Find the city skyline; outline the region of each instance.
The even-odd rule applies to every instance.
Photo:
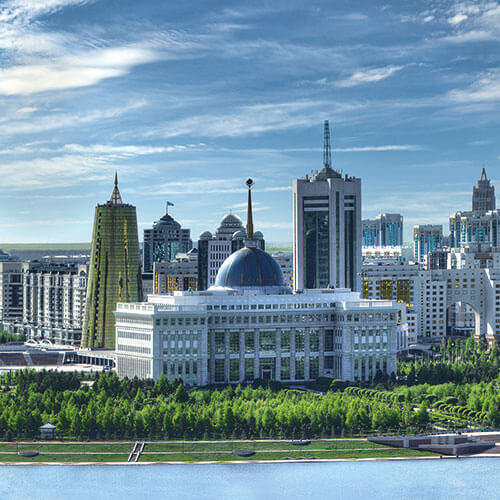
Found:
[[[189,7],[153,1],[143,3],[78,0],[8,0],[0,9],[0,28],[3,71],[0,77],[0,106],[2,110],[0,151],[1,243],[91,241],[93,206],[107,196],[114,171],[118,170],[122,194],[138,208],[139,232],[163,215],[167,198],[175,204],[170,214],[192,233],[193,241],[205,230],[213,231],[230,208],[245,220],[245,209],[237,194],[245,192],[240,181],[250,175],[255,179],[255,227],[271,242],[292,242],[292,181],[322,167],[322,123],[329,118],[333,137],[333,167],[363,180],[363,218],[373,218],[379,213],[401,213],[405,220],[405,242],[414,224],[442,224],[446,233],[448,217],[458,210],[470,210],[470,193],[484,166],[496,186],[499,154],[495,132],[499,121],[500,77],[497,50],[500,33],[500,6],[498,2],[388,2],[382,7],[363,2],[355,9],[347,2],[339,2],[334,10],[327,2],[253,2],[251,7],[234,6],[231,2],[191,3]]]

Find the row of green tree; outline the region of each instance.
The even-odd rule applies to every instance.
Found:
[[[500,371],[500,352],[496,342],[488,352],[483,338],[477,341],[472,336],[465,340],[449,340],[441,347],[439,360],[422,360],[407,362],[399,362],[397,372],[397,385],[403,384],[409,386],[423,384],[440,384],[451,382],[457,384],[478,383],[482,381],[488,382],[495,379]]]
[[[23,370],[0,378],[3,389],[0,393],[0,435],[5,439],[36,438],[43,423],[50,422],[57,425],[59,435],[80,439],[119,439],[146,438],[153,439],[225,437],[278,437],[289,438],[351,435],[362,430],[386,430],[427,423],[423,415],[413,411],[411,403],[379,400],[353,394],[329,391],[326,395],[283,389],[274,391],[269,388],[229,387],[222,390],[197,389],[188,391],[179,383],[171,383],[163,377],[156,383],[150,380],[119,380],[114,372],[98,374],[90,384],[76,374],[43,371]]]

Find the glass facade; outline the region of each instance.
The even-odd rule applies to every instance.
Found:
[[[354,290],[356,289],[357,265],[357,238],[356,213],[354,209],[349,210],[345,210],[344,217],[344,234],[345,256],[344,270],[345,274],[345,287]],[[352,201],[354,208],[355,204],[355,196],[351,195],[345,195],[345,201]]]
[[[304,211],[304,260],[303,264],[305,288],[326,288],[329,284],[329,218],[327,210],[316,211],[322,208],[328,208],[328,200],[325,200],[325,204],[318,204],[314,211]]]

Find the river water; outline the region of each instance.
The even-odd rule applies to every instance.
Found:
[[[0,466],[0,500],[21,499],[51,500],[136,499],[233,499],[237,500],[264,499],[323,499],[327,500],[374,499],[454,499],[500,499],[500,461],[495,458],[463,459],[308,463],[182,465],[86,466]]]

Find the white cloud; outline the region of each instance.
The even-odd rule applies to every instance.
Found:
[[[203,193],[205,195],[209,194],[242,193],[246,193],[247,189],[244,185],[244,181],[240,178],[199,179],[187,179],[183,181],[173,181],[156,186],[154,195],[187,195]],[[262,188],[254,188],[252,192],[272,192],[287,191],[291,190],[291,186],[267,186]],[[260,183],[257,179],[257,185]]]
[[[72,56],[65,56],[43,63],[10,67],[0,71],[0,94],[7,95],[28,95],[41,92],[83,87],[97,84],[104,79],[120,76],[126,73],[134,66],[155,61],[161,58],[160,53],[140,46],[124,46],[119,47],[100,49]]]
[[[422,150],[422,147],[418,145],[413,145],[408,144],[404,145],[394,145],[372,146],[351,147],[347,148],[334,148],[334,152],[377,152],[400,151],[417,151]]]
[[[128,103],[120,107],[89,111],[84,113],[63,113],[59,112],[53,113],[46,113],[40,117],[22,120],[16,119],[6,121],[0,124],[0,134],[7,136],[22,134],[40,133],[63,128],[70,128],[102,121],[119,117],[126,113],[139,109],[146,105],[146,101],[141,100]]]
[[[481,29],[475,29],[443,37],[439,40],[446,42],[455,43],[462,43],[484,41],[491,40],[496,37],[489,31]]]
[[[35,107],[25,107],[18,109],[17,113],[32,113],[37,111],[39,109]]]
[[[371,83],[380,81],[389,77],[400,70],[405,66],[397,66],[391,65],[383,67],[370,69],[362,71],[358,71],[346,79],[336,82],[335,85],[339,87],[351,87],[367,83]]]
[[[84,182],[100,182],[106,180],[111,180],[116,167],[96,158],[72,155],[65,155],[57,157],[42,158],[4,163],[0,166],[0,189],[13,190],[56,188],[80,185]],[[125,171],[122,166],[119,171]]]
[[[421,145],[404,144],[402,145],[367,146],[341,147],[331,148],[334,153],[338,152],[342,153],[351,152],[377,152],[400,151],[419,151],[423,149]],[[283,153],[323,152],[323,148],[265,148],[243,149],[232,149],[224,148],[219,151],[254,153],[258,154]]]
[[[466,89],[454,89],[448,93],[448,97],[451,101],[459,103],[466,103],[481,102],[496,101],[500,100],[500,69],[496,69],[483,75]]]
[[[308,127],[322,122],[327,115],[349,111],[353,112],[363,106],[362,104],[314,100],[297,100],[297,101],[239,106],[229,112],[218,114],[214,112],[201,115],[197,115],[174,121],[145,132],[145,136],[158,136],[167,138],[196,133],[199,136],[215,138],[220,137],[233,137],[264,133],[269,131],[284,130],[301,127]]]
[[[176,152],[180,152],[202,147],[200,144],[177,145],[161,147],[151,146],[125,145],[117,145],[119,146],[100,144],[87,145],[73,144],[65,144],[62,149],[68,152],[81,154],[100,155],[106,155],[117,158],[122,158],[147,155]]]
[[[0,21],[9,21],[21,17],[31,19],[50,14],[69,6],[81,6],[90,3],[95,0],[6,0],[0,11]]]
[[[464,14],[457,14],[452,17],[448,19],[448,22],[453,25],[455,25],[459,24],[468,19],[468,16]]]

